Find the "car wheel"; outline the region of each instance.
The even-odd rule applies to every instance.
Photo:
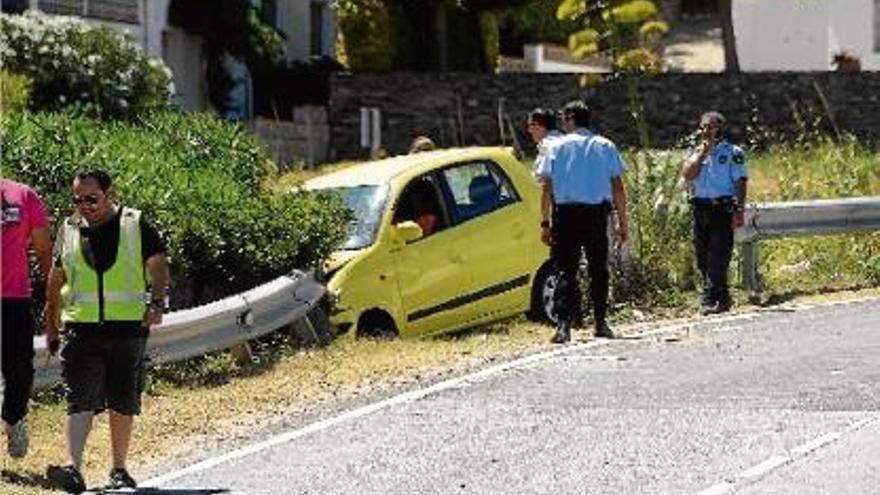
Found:
[[[529,319],[533,321],[549,323],[556,323],[556,318],[553,308],[554,295],[559,280],[559,276],[554,264],[548,261],[539,269],[534,278],[532,284],[530,309],[527,315]]]
[[[381,310],[374,309],[366,312],[361,316],[358,322],[357,333],[357,337],[366,337],[384,340],[392,340],[398,337],[398,331],[392,317],[387,313]]]

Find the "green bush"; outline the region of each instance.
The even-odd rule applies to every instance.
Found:
[[[21,111],[27,107],[32,89],[32,80],[26,76],[14,73],[4,70],[0,70],[0,113],[12,111]]]
[[[5,144],[3,173],[36,187],[45,199],[56,224],[73,210],[69,201],[71,179],[79,168],[98,167],[108,170],[114,179],[114,186],[123,203],[143,210],[156,224],[167,240],[174,275],[192,281],[196,302],[245,290],[294,269],[315,267],[341,239],[347,214],[339,201],[306,193],[287,194],[264,191],[261,183],[275,172],[257,142],[240,127],[205,115],[157,114],[138,123],[118,122],[104,123],[71,114],[39,114],[17,113],[3,116],[0,137]]]
[[[21,15],[0,14],[0,28],[3,34],[0,46],[0,67],[26,75],[34,82],[30,107],[34,110],[58,110],[70,105],[84,106],[104,118],[130,118],[151,110],[167,107],[170,101],[171,73],[161,61],[146,57],[132,39],[106,27],[90,26],[74,18],[44,15],[34,11]]]
[[[344,65],[354,71],[385,71],[391,69],[395,54],[395,47],[392,41],[391,19],[388,9],[382,0],[369,0],[363,1],[341,0],[335,4],[339,28],[339,34],[337,46],[337,58]]]

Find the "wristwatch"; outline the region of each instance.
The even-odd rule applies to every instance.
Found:
[[[164,312],[165,308],[165,304],[164,300],[160,299],[152,299],[149,304],[149,308],[152,310],[157,310],[161,312]]]
[[[541,228],[550,228],[550,222],[546,220],[542,220],[540,224]]]

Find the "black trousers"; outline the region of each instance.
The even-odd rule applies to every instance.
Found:
[[[693,208],[694,243],[698,268],[703,278],[704,286],[702,302],[705,306],[717,303],[729,304],[730,300],[728,289],[728,269],[732,254],[734,235],[732,225],[732,208],[730,204],[723,203],[715,204],[694,203]]]
[[[0,310],[2,314],[2,321],[0,346],[2,350],[0,356],[4,386],[2,410],[2,419],[10,424],[15,424],[27,414],[28,404],[31,394],[34,376],[33,359],[34,355],[33,340],[33,319],[30,299],[23,299],[3,298]]]
[[[554,308],[558,319],[571,323],[581,316],[581,295],[577,277],[578,267],[582,251],[587,259],[594,321],[604,320],[607,314],[609,283],[608,252],[609,247],[607,233],[610,203],[595,204],[569,204],[557,205],[554,211],[552,232],[554,241],[551,254],[560,273],[560,277],[554,297]]]

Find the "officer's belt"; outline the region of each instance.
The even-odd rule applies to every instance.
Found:
[[[692,198],[691,203],[696,206],[729,206],[734,204],[734,198],[731,196],[721,196],[723,197],[711,198]]]
[[[604,201],[600,203],[577,203],[579,202],[561,203],[556,205],[556,209],[585,210],[605,210],[610,209],[611,203],[607,201]]]

